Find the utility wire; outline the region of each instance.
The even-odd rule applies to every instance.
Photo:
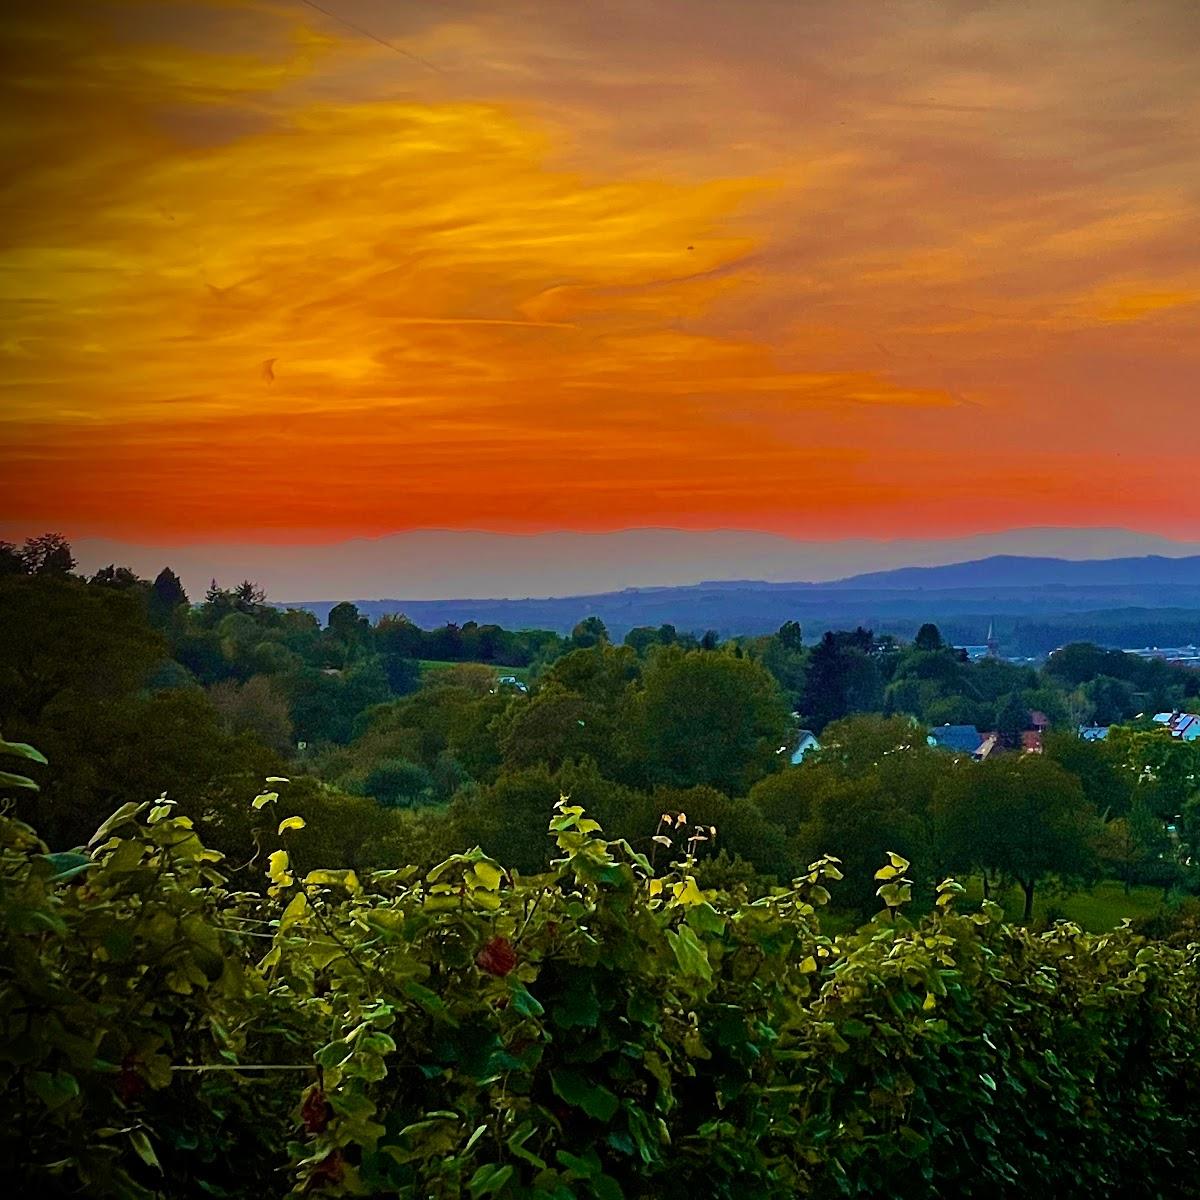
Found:
[[[300,0],[303,4],[364,37],[439,74],[445,74],[442,70],[419,56],[379,36],[371,31],[324,7],[312,0]]]

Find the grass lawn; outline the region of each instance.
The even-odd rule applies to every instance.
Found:
[[[515,667],[499,666],[493,663],[471,665],[484,665],[493,670],[497,677],[510,675],[522,682],[528,683],[529,667]],[[418,660],[419,667],[423,675],[464,664],[454,661],[428,660]]]
[[[1088,889],[1065,893],[1042,886],[1035,892],[1034,913],[1035,921],[1040,920],[1051,909],[1057,918],[1073,921],[1089,932],[1103,932],[1115,928],[1124,917],[1136,918],[1153,915],[1162,909],[1164,903],[1162,890],[1155,887],[1135,886],[1127,894],[1119,881],[1105,880]],[[831,935],[851,932],[862,923],[857,915],[834,908],[818,912],[822,931]],[[1000,897],[992,897],[1003,903],[1007,919],[1014,924],[1020,922],[1024,904],[1023,894],[1018,887]],[[982,881],[976,876],[962,881],[967,889],[965,898],[969,908],[976,908],[982,899]],[[909,914],[915,919],[918,914],[914,908]]]
[[[1060,918],[1072,921],[1092,932],[1102,932],[1115,927],[1125,917],[1135,918],[1153,915],[1163,907],[1163,891],[1158,887],[1133,886],[1126,895],[1123,884],[1114,880],[1104,880],[1091,888],[1066,893],[1041,885],[1034,893],[1034,920],[1042,919],[1049,909]],[[1024,906],[1023,895],[1018,887],[1002,896],[992,897],[1003,904],[1008,919],[1019,922]],[[981,881],[975,877],[966,882],[968,898],[976,902],[982,898]]]

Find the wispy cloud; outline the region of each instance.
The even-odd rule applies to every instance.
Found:
[[[234,5],[60,4],[8,24],[13,63],[0,96],[24,114],[1,135],[13,178],[0,201],[0,505],[9,518],[110,534],[196,536],[266,527],[318,536],[434,525],[591,528],[663,523],[886,534],[1039,522],[1126,522],[1182,534],[1200,529],[1200,497],[1172,481],[1200,370],[1194,330],[1200,294],[1200,183],[1193,165],[1200,110],[1194,5],[1086,0],[1049,6],[720,3],[384,3],[380,0]],[[1118,453],[1122,490],[1105,482]]]

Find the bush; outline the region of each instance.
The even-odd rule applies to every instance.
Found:
[[[898,856],[880,872],[885,910],[859,931],[830,938],[816,917],[838,872],[831,859],[754,903],[700,890],[686,859],[659,876],[625,842],[605,842],[579,807],[560,803],[550,825],[558,854],[549,873],[519,878],[475,849],[428,870],[300,871],[285,849],[270,852],[261,889],[232,891],[218,859],[168,804],[122,808],[81,852],[51,855],[26,825],[0,817],[0,914],[5,932],[0,999],[0,1080],[15,1109],[0,1133],[11,1188],[19,1194],[268,1196],[296,1192],[446,1198],[856,1197],[1016,1197],[1036,1188],[1057,1196],[1191,1197],[1200,1153],[1200,944],[1166,946],[1123,928],[1099,937],[1064,923],[1038,935],[1005,924],[996,905],[969,916],[954,912],[957,884],[942,884],[934,914],[913,925],[902,914],[910,888]],[[297,835],[270,793],[254,802],[263,849]]]

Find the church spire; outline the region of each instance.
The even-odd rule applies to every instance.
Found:
[[[994,619],[989,621],[989,625],[986,637],[987,656],[991,658],[995,658],[999,656],[999,642],[994,630]]]

